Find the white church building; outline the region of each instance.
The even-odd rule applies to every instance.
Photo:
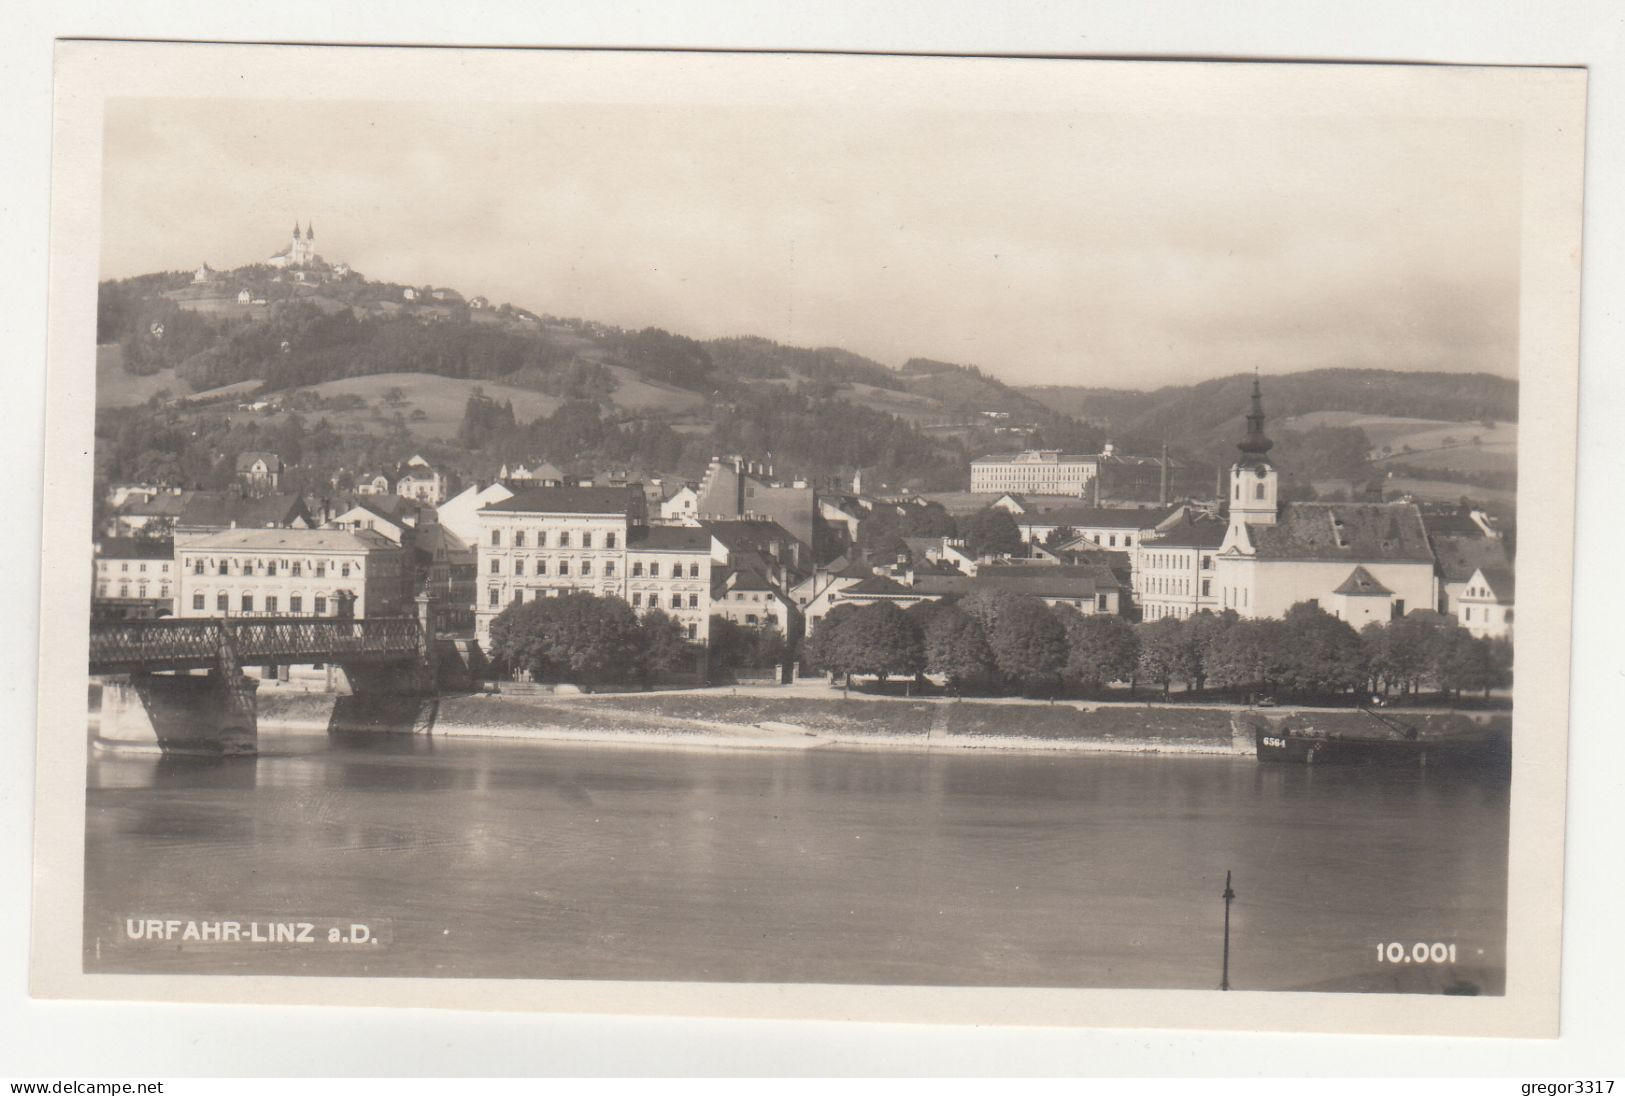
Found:
[[[1415,609],[1432,609],[1437,601],[1434,557],[1418,507],[1411,503],[1280,502],[1278,471],[1267,456],[1274,443],[1265,435],[1261,393],[1255,377],[1245,438],[1237,444],[1241,454],[1230,470],[1228,526],[1216,557],[1217,610],[1233,609],[1243,618],[1280,617],[1293,605],[1307,600],[1359,628],[1369,621],[1396,619]]]

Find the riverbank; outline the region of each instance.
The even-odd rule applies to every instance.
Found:
[[[415,724],[436,736],[520,739],[561,742],[766,749],[807,749],[833,745],[904,749],[1067,751],[1227,755],[1246,751],[1233,742],[1230,709],[1133,705],[815,696],[692,693],[545,696],[461,695],[423,702],[422,709],[403,713],[399,698],[376,704],[364,698],[267,689],[259,695],[260,735],[282,732],[409,732]]]

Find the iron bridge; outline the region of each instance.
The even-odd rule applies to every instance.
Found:
[[[405,660],[419,656],[423,633],[416,617],[328,618],[292,617],[261,617],[249,619],[217,618],[176,618],[93,622],[90,630],[89,673],[95,675],[213,668],[223,664],[252,665],[377,662]]]

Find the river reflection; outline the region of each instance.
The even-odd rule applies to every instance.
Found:
[[[101,755],[90,763],[86,855],[86,970],[1177,988],[1217,986],[1225,870],[1235,872],[1231,980],[1236,989],[1503,992],[1508,795],[1505,781],[1413,770],[1267,766],[1232,758],[865,751],[728,752],[355,735],[263,737],[258,760],[196,761]],[[387,943],[361,948],[157,946],[124,938],[128,917],[340,918],[387,927]],[[1379,942],[1456,944],[1456,963],[1436,966],[1378,963]]]

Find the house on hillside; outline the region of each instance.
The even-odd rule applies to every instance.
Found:
[[[450,484],[448,475],[437,469],[420,456],[413,456],[401,470],[396,482],[396,494],[430,505],[437,505],[449,498]]]
[[[355,493],[364,496],[369,495],[392,494],[394,490],[394,479],[386,473],[380,472],[367,472],[358,477],[354,486]]]
[[[262,491],[277,489],[284,468],[277,454],[263,451],[244,451],[237,456],[235,464],[237,477],[249,488]]]
[[[1490,566],[1476,568],[1458,599],[1458,622],[1473,635],[1500,638],[1511,636],[1513,629],[1515,600],[1514,573],[1511,566]]]

